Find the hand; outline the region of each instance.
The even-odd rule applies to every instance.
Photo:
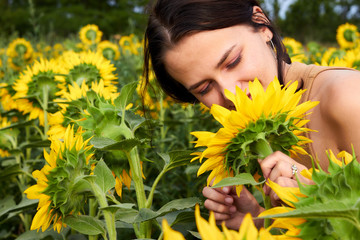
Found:
[[[307,169],[305,166],[297,162],[285,154],[279,151],[277,151],[262,160],[258,160],[263,173],[265,179],[269,179],[274,182],[284,187],[299,187],[297,182],[296,177],[297,176],[300,182],[307,184],[312,184],[312,181],[302,176],[300,173],[303,169]],[[273,206],[277,206],[282,203],[277,195],[269,186],[265,185],[264,187],[264,191],[266,195],[270,195],[271,202]],[[292,166],[296,166],[297,170],[297,173],[293,174]]]
[[[235,187],[231,187],[215,188],[205,187],[202,192],[207,199],[204,203],[204,205],[209,211],[213,211],[217,224],[221,224],[225,220],[225,224],[228,228],[238,230],[246,213],[250,212],[253,217],[255,217],[264,210],[257,202],[253,195],[244,187],[241,193],[239,198],[236,193]],[[255,224],[259,229],[263,224],[263,219],[259,219],[255,220]]]

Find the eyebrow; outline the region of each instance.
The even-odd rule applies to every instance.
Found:
[[[218,68],[223,64],[230,54],[233,49],[235,48],[236,44],[232,46],[223,54],[223,55],[219,62],[217,63],[216,68]]]
[[[236,44],[232,46],[231,46],[223,55],[218,63],[217,62],[216,68],[219,68],[226,60],[230,54],[233,49],[235,48]],[[205,82],[209,80],[206,79],[201,81],[197,83],[196,83],[188,88],[188,91],[194,90],[195,89]]]

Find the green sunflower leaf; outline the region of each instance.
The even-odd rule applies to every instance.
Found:
[[[93,217],[89,216],[69,216],[64,219],[64,223],[68,225],[69,225],[69,227],[83,234],[90,235],[106,234],[106,231],[103,222]]]
[[[131,101],[133,97],[133,94],[136,89],[137,85],[137,82],[133,82],[126,85],[121,88],[120,96],[114,101],[115,106],[122,111],[124,111],[126,107]]]
[[[177,167],[182,166],[188,164],[193,157],[192,155],[189,155],[193,152],[191,151],[175,150],[177,151],[172,151],[167,154],[168,153],[158,153],[158,154],[161,158],[163,160],[164,164],[162,167],[168,171]]]
[[[115,220],[131,224],[134,223],[135,219],[139,213],[138,210],[132,209],[121,209],[121,211],[117,211],[115,215]]]
[[[115,213],[119,210],[125,210],[132,209],[135,205],[136,204],[128,203],[124,203],[122,204],[113,205],[106,207],[100,208],[100,210],[104,210],[109,211],[113,213]]]
[[[97,108],[89,106],[87,109],[88,111],[92,116],[96,123],[100,123],[104,118],[104,116],[102,112]]]
[[[177,199],[167,203],[157,211],[154,211],[150,209],[144,208],[140,210],[134,221],[135,222],[141,222],[157,218],[158,217],[163,216],[168,213],[172,212],[186,209],[194,207],[197,203],[200,203],[200,199],[195,197],[190,198],[178,199]]]
[[[115,187],[115,179],[113,176],[111,171],[103,160],[100,160],[97,164],[94,170],[94,174],[96,177],[95,182],[102,190],[105,193],[111,189]]]
[[[285,213],[273,215],[269,215],[263,218],[283,218],[288,217],[309,218],[339,218],[346,219],[352,222],[357,216],[359,212],[359,209],[353,206],[348,206],[340,201],[333,201],[325,203],[315,203]]]
[[[1,128],[0,127],[0,131],[7,130],[5,129],[10,129],[21,128],[26,126],[31,125],[34,123],[34,120],[29,120],[31,121],[26,121],[14,123],[8,126]]]
[[[141,144],[142,142],[139,140],[135,138],[133,139],[125,139],[121,141],[116,141],[109,138],[95,137],[90,141],[90,143],[95,146],[93,147],[102,150],[120,150],[128,152],[133,148]]]
[[[228,186],[245,185],[249,184],[254,185],[259,185],[264,183],[266,181],[259,182],[255,181],[254,177],[251,174],[247,173],[240,173],[234,177],[230,177],[223,179],[218,183],[216,185],[212,186],[212,188],[216,188]]]

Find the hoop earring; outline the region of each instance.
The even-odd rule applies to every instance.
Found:
[[[268,42],[269,46],[271,49],[271,51],[275,59],[277,59],[276,53],[276,49],[273,43],[273,42],[271,38]]]

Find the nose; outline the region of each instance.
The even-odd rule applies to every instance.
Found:
[[[219,89],[223,102],[222,106],[230,110],[235,110],[235,106],[233,102],[228,99],[225,95],[225,89],[226,89],[234,94],[236,93],[236,87],[237,85],[240,87],[236,81],[229,79],[220,79],[218,83]]]

